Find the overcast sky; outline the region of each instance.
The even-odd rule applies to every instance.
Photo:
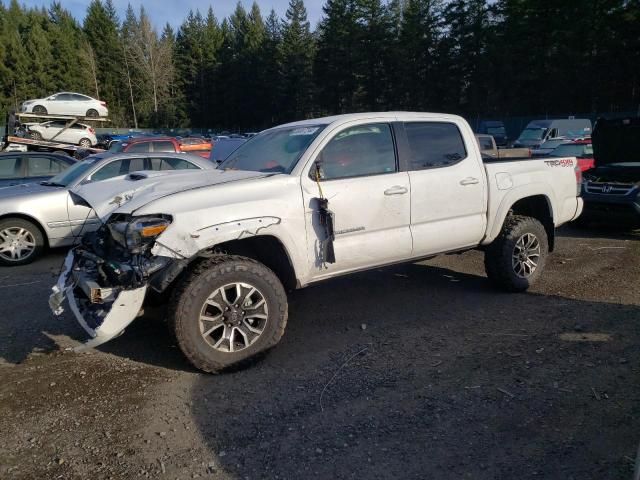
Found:
[[[230,15],[236,7],[236,0],[213,0],[209,1],[187,0],[112,0],[118,10],[121,20],[129,2],[137,12],[142,4],[157,28],[160,29],[168,22],[175,27],[179,26],[187,15],[190,9],[194,10],[198,9],[205,14],[211,4],[215,14],[220,20]],[[272,7],[283,18],[290,0],[256,0],[261,9],[263,16],[267,17]],[[61,4],[81,21],[84,17],[90,0],[60,0]],[[321,17],[324,0],[304,0],[312,30]],[[21,0],[20,3],[28,6],[49,7],[52,0]],[[243,0],[243,4],[247,10],[251,7],[253,0]]]

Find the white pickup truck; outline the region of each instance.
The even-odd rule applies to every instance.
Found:
[[[484,250],[487,277],[506,291],[525,291],[542,273],[548,252],[554,248],[554,228],[579,216],[583,208],[579,194],[581,178],[574,159],[493,161],[484,165],[473,131],[462,117],[444,114],[391,112],[351,114],[296,122],[262,131],[239,148],[214,171],[145,172],[78,187],[73,198],[92,207],[105,224],[98,230],[85,235],[81,244],[70,252],[49,304],[60,314],[64,298],[92,339],[81,348],[95,346],[119,334],[135,318],[153,291],[169,301],[169,321],[185,356],[199,369],[214,373],[274,346],[283,335],[288,315],[286,291],[344,274],[402,262],[411,262],[441,254],[478,248]]]

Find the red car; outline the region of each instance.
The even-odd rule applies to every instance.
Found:
[[[119,153],[139,153],[162,152],[183,152],[187,151],[190,153],[196,154],[204,158],[209,158],[211,146],[211,144],[207,143],[183,145],[180,141],[172,137],[139,137],[129,139],[125,141],[114,143],[109,149],[110,152]]]
[[[578,166],[582,172],[583,172],[595,167],[594,162],[592,142],[590,138],[584,139],[570,141],[561,144],[552,151],[548,156],[559,157],[576,157],[578,161]]]

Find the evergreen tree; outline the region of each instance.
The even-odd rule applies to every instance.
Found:
[[[282,40],[279,47],[281,88],[280,87],[281,103],[281,117],[285,120],[299,119],[308,117],[312,110],[312,99],[313,87],[312,72],[314,49],[314,42],[310,30],[306,9],[302,0],[290,0],[282,30]]]

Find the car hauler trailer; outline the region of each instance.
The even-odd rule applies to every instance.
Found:
[[[91,147],[82,147],[68,142],[56,141],[56,139],[64,132],[80,122],[98,122],[103,123],[111,120],[103,118],[67,115],[58,115],[23,113],[16,113],[12,112],[7,115],[7,120],[5,130],[4,143],[1,150],[45,151],[63,153],[74,157],[80,151],[94,153],[98,153],[104,151],[103,149]],[[23,136],[15,135],[16,127],[20,128],[25,124],[24,119],[55,120],[61,120],[65,122],[64,127],[49,140],[29,138],[27,130],[22,129]]]

